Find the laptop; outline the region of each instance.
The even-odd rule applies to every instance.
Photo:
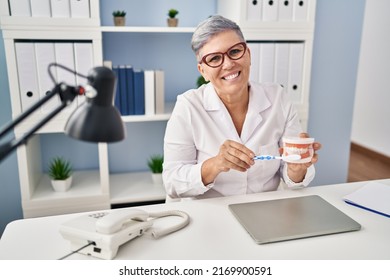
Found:
[[[318,195],[308,195],[310,196],[297,197],[273,200],[234,204],[228,206],[232,213],[251,236],[257,244],[263,244],[297,239],[360,230],[361,225]]]

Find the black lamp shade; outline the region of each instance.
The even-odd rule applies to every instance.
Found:
[[[88,96],[88,92],[86,95],[86,102],[76,109],[70,117],[65,127],[65,131],[69,136],[80,140],[92,142],[115,142],[123,140],[125,137],[125,128],[119,112],[117,108],[113,104],[116,85],[116,78],[114,72],[110,69],[106,67],[94,67],[88,74],[88,82],[97,92],[96,96]]]

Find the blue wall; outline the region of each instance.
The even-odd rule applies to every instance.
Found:
[[[309,133],[323,144],[317,169],[316,178],[312,185],[341,183],[346,181],[348,170],[349,148],[355,87],[365,0],[317,0],[316,28],[314,41],[309,120]],[[168,82],[166,100],[173,100],[177,94],[195,85],[195,80],[197,75],[195,61],[191,55],[187,56],[190,52],[189,34],[168,35],[152,34],[143,38],[136,47],[130,45],[129,38],[139,36],[135,34],[130,34],[123,37],[117,34],[104,34],[105,41],[103,46],[105,58],[113,60],[114,64],[124,63],[133,65],[138,68],[155,68],[157,63],[159,68],[166,69]],[[111,11],[119,9],[128,11],[127,25],[165,26],[166,10],[173,7],[179,10],[179,26],[195,26],[200,21],[216,11],[216,1],[204,0],[191,1],[177,0],[119,0],[113,1],[101,0],[101,16],[103,25],[112,25]],[[109,145],[110,171],[115,172],[131,170],[137,171],[145,169],[147,155],[162,151],[162,137],[166,122],[157,122],[153,123],[135,123],[127,124],[129,138],[122,142]],[[0,163],[0,234],[8,222],[22,217],[20,194],[16,157],[15,153]],[[58,151],[56,147],[74,146],[71,151],[72,157],[80,169],[97,168],[97,149],[95,144],[87,144],[74,141],[62,135],[55,134],[41,138],[41,143],[45,148],[42,153],[44,170],[48,159]],[[0,125],[7,123],[11,117],[8,80],[6,70],[3,41],[0,37]],[[166,40],[161,46],[163,51],[171,38],[178,46],[178,54],[181,59],[170,60],[157,55],[164,52],[155,52],[149,53],[147,49],[156,43],[156,38]],[[127,45],[126,56],[116,54],[115,45],[119,43]],[[181,76],[172,76],[178,70]],[[61,153],[68,154],[69,150],[65,149]],[[127,57],[123,60],[119,57]],[[108,40],[113,43],[107,44]]]
[[[22,218],[22,214],[20,194],[18,171],[17,160],[16,153],[13,153],[0,163],[0,235],[1,235],[6,225],[13,220]],[[12,118],[9,91],[9,87],[6,63],[5,62],[5,53],[2,32],[0,32],[0,127],[9,122]],[[6,139],[10,139],[13,137],[13,133],[9,134]],[[0,141],[1,144],[5,141]]]
[[[365,0],[319,0],[317,4],[316,22],[313,54],[310,96],[309,133],[324,145],[319,154],[319,161],[316,167],[316,177],[312,185],[334,184],[347,181],[353,109],[361,38],[364,14]]]

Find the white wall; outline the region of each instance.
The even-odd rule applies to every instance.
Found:
[[[390,19],[389,15],[390,7],[390,1],[386,0],[366,0],[365,14],[360,53],[353,119],[351,141],[370,149],[390,157],[390,55]]]

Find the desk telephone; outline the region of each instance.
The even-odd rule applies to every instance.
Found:
[[[89,243],[92,243],[92,246],[87,246],[78,252],[88,255],[105,259],[112,259],[116,256],[119,246],[135,238],[144,234],[150,235],[156,238],[166,235],[183,228],[189,224],[189,217],[185,212],[179,211],[169,211],[154,213],[148,213],[140,209],[121,209],[108,212],[101,212],[84,215],[64,223],[60,227],[60,232],[63,238],[70,241],[72,252]],[[153,219],[160,218],[167,216],[178,216],[182,218],[182,221],[167,228],[161,229],[158,231],[152,229]]]

